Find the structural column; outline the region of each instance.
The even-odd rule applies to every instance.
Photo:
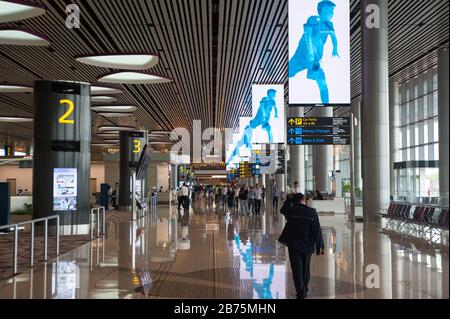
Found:
[[[276,174],[275,177],[275,179],[278,191],[279,191],[281,197],[281,193],[285,193],[286,192],[285,187],[285,174]]]
[[[136,169],[141,154],[148,140],[148,131],[127,131],[125,132],[120,132],[120,161],[119,194],[119,209],[130,209],[132,205],[131,179],[133,170]],[[143,189],[143,197],[147,196],[146,179],[140,184]]]
[[[354,116],[355,120],[353,137],[354,137],[353,145],[354,149],[354,163],[353,167],[354,173],[354,180],[355,184],[354,187],[357,188],[362,189],[362,178],[361,155],[361,98],[359,97],[352,100],[351,105],[352,112]]]
[[[438,51],[438,100],[439,130],[439,181],[441,205],[449,206],[449,94],[448,90],[449,84],[449,48],[445,48]]]
[[[260,186],[262,187],[266,187],[266,174],[261,174],[260,179],[259,177]],[[264,155],[267,149],[267,145],[263,144],[261,149],[263,153]]]
[[[293,188],[295,182],[299,182],[300,192],[304,194],[305,192],[305,186],[306,182],[305,177],[305,145],[298,146],[300,145],[289,145],[290,159],[290,171],[291,173],[290,180]],[[295,107],[291,109],[291,117],[304,117],[304,108]]]
[[[390,187],[389,166],[390,162],[389,119],[389,90],[388,67],[388,0],[362,0],[362,109],[362,128],[363,192],[363,209],[365,222],[378,220],[378,212],[388,207],[390,199]],[[376,5],[380,10],[380,27],[368,28],[366,21],[372,20],[365,9],[368,5]]]
[[[333,145],[320,145],[318,146],[313,146],[314,175],[315,179],[315,188],[322,192],[330,192],[328,172],[333,170],[333,166],[334,162],[333,157]],[[315,110],[316,117],[333,117],[333,108],[329,107],[317,107]]]
[[[60,214],[61,234],[87,234],[89,230],[90,198],[91,132],[90,84],[84,83],[57,81],[36,81],[34,87],[35,120],[34,129],[34,137],[35,145],[33,161],[33,219]],[[57,228],[51,228],[51,232],[55,232]]]
[[[393,197],[395,193],[395,178],[394,163],[399,161],[398,155],[399,151],[399,144],[398,146],[399,138],[398,130],[399,124],[399,85],[398,81],[391,81],[389,91],[389,110],[390,132],[390,195]]]

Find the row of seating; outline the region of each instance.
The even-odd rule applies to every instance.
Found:
[[[424,223],[429,224],[434,226],[438,226],[445,229],[449,229],[449,209],[424,205],[414,205],[406,203],[398,203],[392,202],[388,208],[386,216],[393,218],[401,219],[409,221],[413,221],[419,223]]]

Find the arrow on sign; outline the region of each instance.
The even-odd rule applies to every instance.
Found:
[[[295,124],[295,120],[293,119],[291,119],[287,122],[291,125],[294,125]]]
[[[294,144],[295,143],[295,139],[294,138],[290,138],[289,141],[289,143]]]
[[[294,135],[295,133],[295,131],[292,127],[288,132],[290,133],[288,134]]]

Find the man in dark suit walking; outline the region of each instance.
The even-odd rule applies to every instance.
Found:
[[[286,218],[287,222],[279,240],[282,243],[288,246],[289,254],[293,277],[298,299],[303,299],[307,297],[309,280],[310,280],[310,265],[311,257],[314,252],[318,255],[324,255],[324,246],[319,219],[315,209],[306,206],[305,197],[302,193],[298,193],[287,199],[280,211]]]

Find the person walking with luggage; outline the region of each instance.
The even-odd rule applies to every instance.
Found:
[[[314,252],[318,255],[324,255],[324,246],[319,218],[315,209],[306,206],[305,197],[302,193],[298,193],[288,198],[281,209],[281,213],[286,217],[287,222],[283,231],[279,239],[279,242],[287,245],[288,249],[294,283],[297,294],[297,299],[303,299],[307,297],[308,291],[308,286],[310,279],[310,263],[312,255]]]

